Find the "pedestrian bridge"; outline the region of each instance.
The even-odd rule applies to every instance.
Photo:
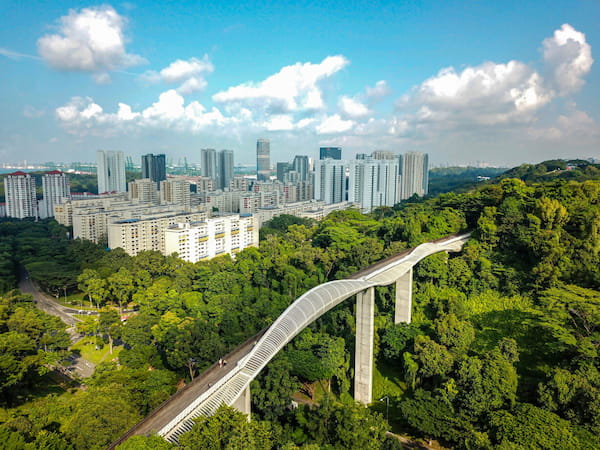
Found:
[[[194,419],[202,415],[212,415],[222,403],[235,407],[245,413],[250,414],[250,383],[279,351],[312,322],[343,301],[355,295],[357,299],[354,399],[365,404],[371,403],[372,396],[374,314],[374,287],[396,284],[395,323],[410,322],[412,301],[412,267],[426,257],[442,251],[451,252],[460,251],[469,238],[470,232],[423,244],[381,261],[355,274],[347,279],[328,282],[312,288],[294,301],[275,321],[269,328],[240,346],[225,358],[229,362],[225,368],[215,365],[158,408],[115,443],[112,448],[133,435],[148,435],[156,433],[173,443],[177,442],[179,435],[190,430],[194,423]]]

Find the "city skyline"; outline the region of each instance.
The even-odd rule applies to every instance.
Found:
[[[258,138],[267,138],[271,144],[271,162],[288,161],[295,154],[318,158],[318,147],[343,147],[345,159],[379,150],[429,153],[432,165],[473,163],[479,161],[508,166],[560,157],[597,157],[600,146],[600,75],[593,61],[593,51],[600,41],[600,3],[589,1],[555,1],[550,9],[541,0],[523,3],[467,2],[375,2],[359,7],[345,3],[278,5],[203,2],[163,7],[157,3],[95,4],[30,2],[27,9],[13,0],[1,4],[0,11],[11,26],[0,30],[0,57],[4,69],[0,74],[0,162],[37,161],[93,161],[96,149],[118,150],[136,158],[149,152],[199,162],[201,148],[232,148],[240,165],[253,163]],[[324,29],[314,26],[322,16],[333,18]]]

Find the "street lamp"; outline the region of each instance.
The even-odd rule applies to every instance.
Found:
[[[385,396],[381,398],[380,397],[379,401],[386,401],[386,421],[390,422],[389,421],[389,400],[390,400],[388,396]]]

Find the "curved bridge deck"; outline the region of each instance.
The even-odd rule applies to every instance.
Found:
[[[202,415],[210,415],[223,403],[231,406],[241,396],[251,381],[270,360],[281,349],[309,324],[342,301],[368,288],[392,284],[411,269],[418,262],[427,256],[442,251],[459,251],[469,238],[470,233],[455,235],[420,245],[383,260],[354,274],[347,279],[328,282],[311,289],[293,302],[274,322],[268,329],[262,331],[239,346],[224,358],[228,361],[227,366],[220,368],[216,363],[178,392],[130,430],[109,448],[113,448],[133,435],[148,435],[157,433],[172,442],[176,442],[180,434],[190,430],[193,425],[193,419]]]

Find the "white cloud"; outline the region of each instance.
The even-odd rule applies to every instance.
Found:
[[[125,46],[126,42],[124,31],[127,20],[121,16],[109,5],[86,8],[79,11],[70,10],[68,15],[60,18],[57,33],[46,35],[37,40],[38,51],[41,57],[52,67],[59,70],[73,71],[96,72],[102,74],[116,69],[146,63],[145,59],[138,55],[127,53]]]
[[[345,118],[356,119],[364,118],[372,114],[372,112],[369,108],[359,101],[355,99],[346,96],[342,96],[339,101],[338,105],[342,116]]]
[[[339,114],[335,114],[325,118],[316,128],[317,134],[331,134],[342,133],[346,132],[350,130],[355,126],[355,122],[352,120],[345,120],[341,118]]]
[[[543,53],[544,59],[548,65],[552,75],[552,79],[561,95],[577,91],[583,86],[584,82],[583,77],[588,74],[593,63],[593,59],[591,53],[591,47],[587,42],[584,34],[576,30],[568,24],[563,24],[561,28],[555,31],[553,36],[548,38],[543,41]]]
[[[161,81],[170,84],[181,84],[176,90],[180,93],[185,95],[205,88],[207,84],[205,79],[205,75],[214,72],[214,67],[205,53],[203,59],[193,58],[186,60],[179,59],[173,62],[159,72],[153,71],[147,71],[140,77],[144,80],[151,83],[157,83]]]
[[[293,65],[283,67],[279,72],[258,83],[247,83],[231,87],[224,91],[219,92],[212,96],[214,102],[236,106],[245,105],[254,109],[263,108],[267,113],[282,114],[305,110],[320,110],[325,107],[320,82],[338,72],[348,65],[349,61],[344,57],[339,55],[328,57],[318,64],[310,63],[297,63]]]
[[[365,95],[368,101],[373,102],[377,102],[391,94],[391,89],[385,80],[380,80],[372,87],[367,86]]]

